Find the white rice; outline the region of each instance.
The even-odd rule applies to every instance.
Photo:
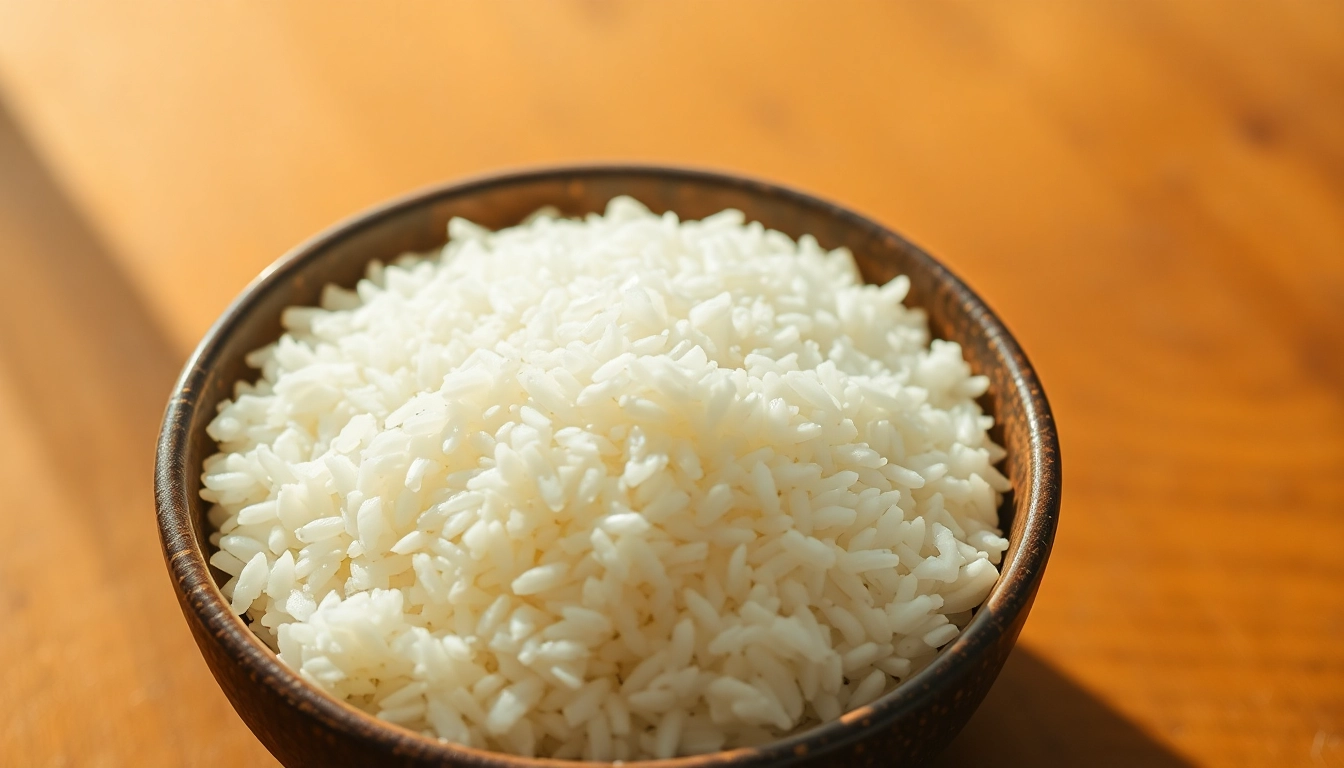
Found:
[[[1008,482],[993,466],[1004,454],[985,434],[992,422],[975,403],[988,381],[971,373],[956,343],[930,341],[924,315],[901,305],[909,281],[864,286],[848,251],[823,251],[809,235],[796,242],[728,210],[698,222],[655,215],[630,198],[616,198],[604,214],[577,221],[540,214],[522,225],[494,233],[455,219],[443,253],[373,265],[353,292],[328,285],[319,308],[289,308],[283,338],[249,358],[262,374],[256,385],[240,383],[208,429],[221,451],[205,461],[203,498],[211,503],[213,564],[232,577],[222,590],[284,662],[318,687],[378,717],[442,739],[518,754],[603,760],[669,757],[766,742],[871,702],[928,663],[959,632],[994,584],[1005,548],[995,513]]]

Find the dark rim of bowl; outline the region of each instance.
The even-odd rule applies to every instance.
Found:
[[[205,555],[192,532],[198,499],[188,498],[189,477],[201,468],[187,465],[188,430],[208,370],[219,362],[224,342],[248,317],[258,296],[275,283],[293,278],[323,248],[388,217],[447,196],[457,196],[529,180],[574,179],[637,175],[704,182],[790,200],[824,212],[877,238],[895,242],[955,293],[963,310],[982,331],[1019,392],[1030,439],[1030,488],[1014,490],[1014,494],[1027,493],[1022,542],[1014,542],[1015,556],[1005,557],[998,582],[963,631],[926,666],[883,697],[830,722],[759,746],[639,763],[654,768],[686,768],[709,765],[768,765],[785,758],[829,752],[846,746],[917,708],[935,692],[939,678],[955,678],[958,665],[989,650],[1030,602],[1053,544],[1061,495],[1059,447],[1052,413],[1033,367],[1004,324],[975,292],[927,252],[877,222],[839,205],[787,187],[750,178],[700,169],[637,164],[592,164],[547,167],[487,174],[424,188],[346,218],[290,250],[253,280],[210,328],[185,365],[167,406],[157,449],[155,479],[157,518],[165,558],[176,587],[232,662],[256,672],[253,679],[324,725],[385,747],[392,753],[432,760],[460,760],[485,768],[516,768],[521,765],[577,766],[588,761],[527,758],[440,741],[379,719],[326,693],[283,664],[232,610],[210,574]]]

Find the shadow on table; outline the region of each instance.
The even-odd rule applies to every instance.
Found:
[[[1010,656],[998,680],[970,722],[944,753],[929,764],[931,768],[951,768],[992,764],[1001,768],[1016,766],[1056,766],[1189,768],[1192,764],[1174,753],[1025,648],[1019,647]]]
[[[91,524],[114,531],[125,527],[118,508],[130,492],[147,502],[154,436],[181,359],[155,322],[130,281],[24,139],[4,104],[0,101],[0,254],[5,270],[0,282],[0,369],[50,452],[51,466],[62,467],[75,455],[91,459],[86,470],[64,474],[65,490],[76,495]],[[150,519],[137,508],[133,516],[148,527]]]

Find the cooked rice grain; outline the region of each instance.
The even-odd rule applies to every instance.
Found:
[[[492,232],[455,218],[443,253],[373,265],[354,291],[328,285],[319,307],[288,308],[283,338],[248,358],[262,372],[256,384],[240,383],[208,429],[220,450],[204,462],[202,497],[211,503],[213,565],[231,576],[222,591],[284,661],[306,679],[367,712],[439,738],[524,755],[626,760],[698,753],[770,740],[872,701],[927,664],[990,592],[1006,542],[997,527],[997,506],[1010,484],[993,466],[1004,454],[986,435],[992,421],[975,403],[988,381],[972,375],[957,344],[930,339],[923,312],[902,306],[909,280],[865,286],[848,251],[824,251],[810,235],[795,241],[729,210],[689,223],[617,197],[604,214],[568,221],[543,212],[518,227]]]

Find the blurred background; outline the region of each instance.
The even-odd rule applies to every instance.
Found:
[[[1063,520],[1049,571],[1018,648],[994,690],[942,765],[1344,766],[1344,4],[1331,0],[1092,0],[1021,2],[352,2],[0,2],[0,488],[0,539],[0,763],[18,766],[225,766],[274,764],[216,688],[178,612],[158,550],[152,511],[153,442],[171,380],[211,321],[259,270],[310,234],[369,205],[419,186],[498,168],[587,160],[640,160],[734,170],[795,186],[866,212],[940,256],[998,310],[1036,363],[1061,425],[1066,480]]]

